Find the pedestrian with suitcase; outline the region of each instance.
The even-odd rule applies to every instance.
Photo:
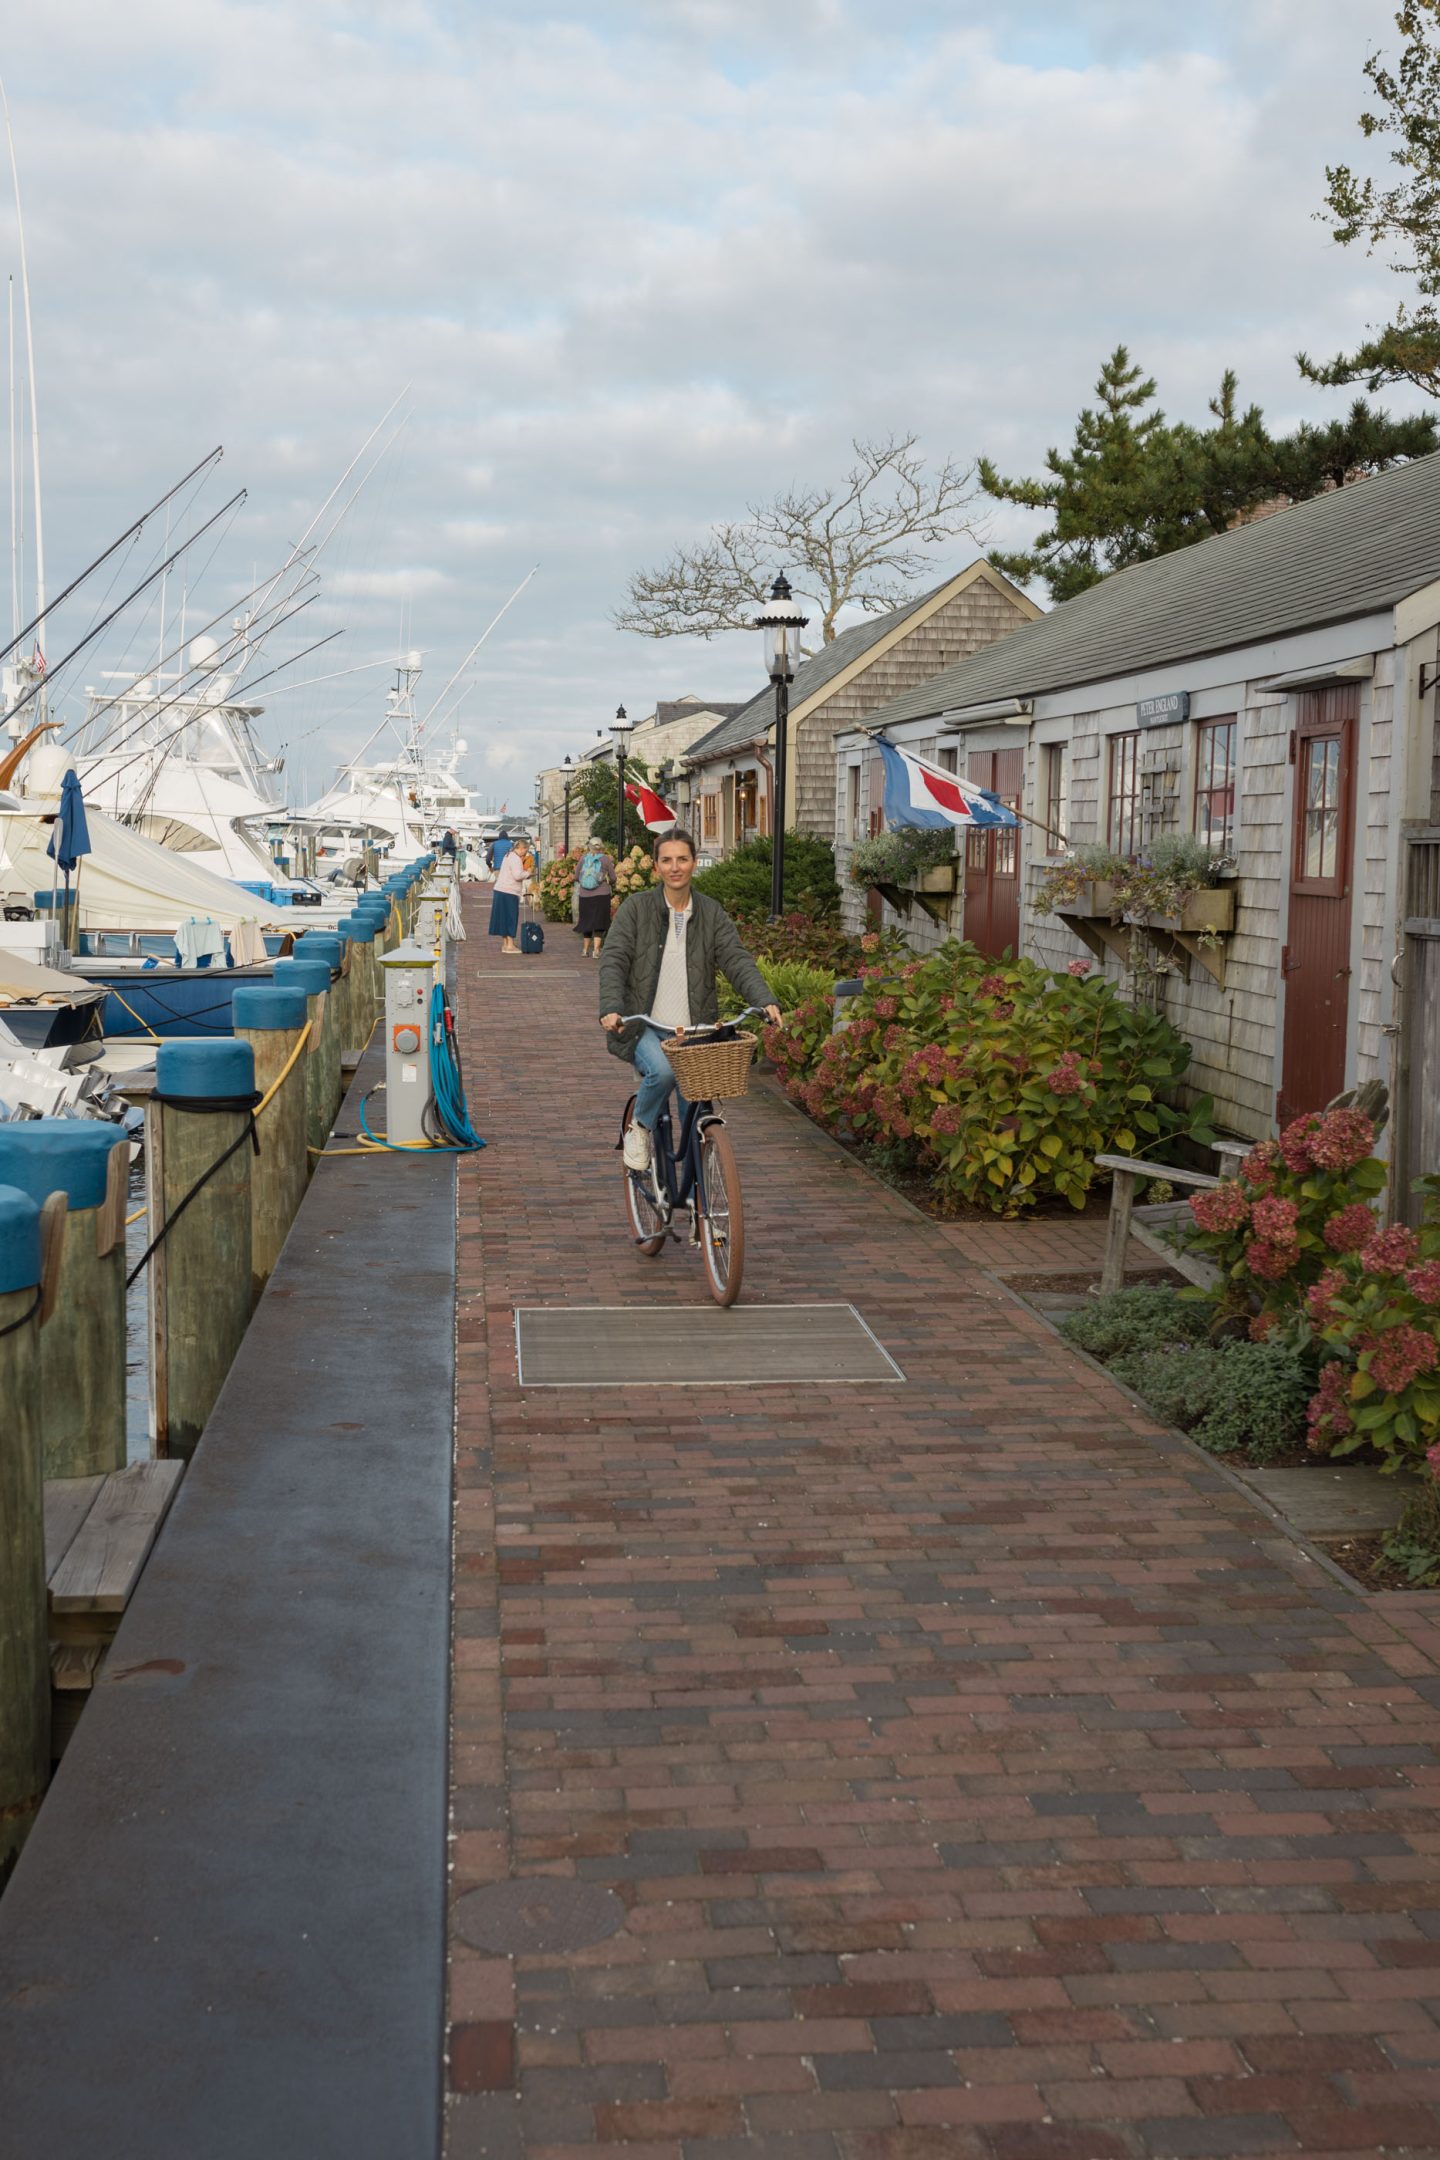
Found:
[[[501,954],[516,955],[522,950],[516,939],[519,931],[521,896],[528,884],[529,870],[524,851],[511,845],[507,850],[496,873],[489,925],[489,935],[501,937]]]

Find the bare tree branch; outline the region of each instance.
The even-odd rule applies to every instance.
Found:
[[[929,553],[962,533],[980,539],[969,513],[978,495],[973,469],[948,460],[930,472],[912,434],[852,443],[855,463],[833,488],[791,488],[765,504],[749,504],[743,521],[718,525],[699,546],[678,549],[658,569],[638,571],[629,580],[626,605],[612,617],[617,628],[656,638],[693,634],[708,639],[725,630],[750,627],[777,571],[782,569],[812,611],[821,642],[833,640],[839,615],[847,606],[878,614],[897,607],[929,566]]]

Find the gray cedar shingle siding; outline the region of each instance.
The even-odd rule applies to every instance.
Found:
[[[1385,609],[1440,577],[1440,453],[1435,453],[1165,557],[1124,570],[969,659],[870,713],[875,724],[892,725],[1004,697],[1024,697],[1131,673],[1198,655],[1246,646]]]

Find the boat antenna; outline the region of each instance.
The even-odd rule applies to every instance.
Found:
[[[0,660],[9,656],[44,620],[47,614],[57,608],[115,553],[130,542],[159,510],[166,507],[178,493],[200,474],[223,457],[223,448],[218,446],[168,490],[58,594],[48,608],[43,608],[12,640],[11,644],[0,651]]]
[[[33,475],[33,500],[35,547],[35,585],[38,620],[45,614],[43,519],[39,433],[28,260],[16,152],[8,100],[3,82],[0,78],[0,105],[3,109],[15,201],[21,273],[22,301],[27,357]],[[42,693],[40,708],[43,717],[44,699]]]
[[[435,715],[454,685],[491,633],[538,572],[538,562],[524,577],[474,643],[422,719],[422,725]]]
[[[66,666],[97,638],[123,611],[165,572],[197,540],[221,518],[244,502],[248,491],[242,488],[162,563],[149,573],[140,583],[56,663],[56,671]],[[23,696],[9,709],[6,718],[10,720],[44,689],[45,677],[41,676]]]

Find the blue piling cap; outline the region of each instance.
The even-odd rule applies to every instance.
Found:
[[[0,1294],[33,1289],[39,1284],[41,1275],[40,1210],[28,1193],[10,1185],[0,1185]]]
[[[302,991],[307,997],[327,993],[331,985],[332,973],[328,965],[317,961],[291,958],[276,961],[272,970],[272,982],[276,988]]]
[[[267,985],[237,987],[232,998],[232,1023],[235,1030],[272,1031],[297,1030],[305,1024],[308,1007],[305,993],[299,988]]]
[[[94,1208],[102,1204],[105,1197],[110,1152],[125,1140],[123,1129],[107,1123],[51,1118],[0,1123],[0,1184],[21,1190],[39,1206],[52,1191],[65,1191],[70,1210]]]
[[[324,963],[334,970],[340,968],[342,956],[341,942],[338,937],[327,933],[312,932],[297,941],[294,956],[310,963]]]
[[[156,1060],[156,1092],[162,1096],[227,1097],[251,1095],[254,1091],[254,1055],[250,1043],[233,1037],[166,1040],[158,1045]]]

